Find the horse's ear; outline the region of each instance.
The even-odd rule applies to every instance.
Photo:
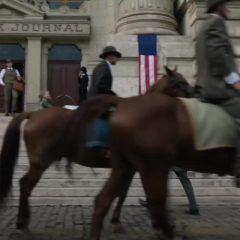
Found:
[[[178,69],[178,65],[176,65],[174,69],[175,74],[176,73]]]
[[[171,76],[173,73],[171,69],[169,68],[167,67],[169,66],[165,66],[165,68],[167,75]]]

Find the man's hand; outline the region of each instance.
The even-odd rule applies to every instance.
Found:
[[[1,78],[0,80],[0,85],[5,86],[5,84],[2,80]]]
[[[240,92],[240,75],[236,72],[232,72],[227,76],[226,76],[224,80],[225,80],[226,83],[230,85],[236,90],[239,92]]]
[[[239,93],[240,91],[240,82],[238,82],[232,85],[234,89],[238,91]]]

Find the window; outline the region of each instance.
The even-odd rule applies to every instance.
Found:
[[[84,0],[68,0],[67,2],[66,0],[66,5],[69,6],[70,9],[79,9],[81,5]],[[57,9],[63,6],[64,6],[64,0],[48,0],[49,7],[52,9]]]
[[[80,62],[81,60],[81,52],[75,45],[69,44],[56,44],[49,50],[48,59],[51,60],[56,60],[71,61],[75,60]]]
[[[21,46],[18,44],[0,44],[0,60],[7,60],[5,59],[10,58],[14,60],[24,60],[25,58],[25,49]]]

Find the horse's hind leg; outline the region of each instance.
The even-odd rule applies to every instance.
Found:
[[[166,205],[167,199],[167,187],[168,175],[169,169],[163,166],[156,166],[148,169],[143,169],[140,173],[143,185],[146,195],[152,220],[152,224],[153,228],[157,230],[157,231],[162,230],[165,235],[172,240],[174,234],[173,229],[171,225],[169,225]]]
[[[129,177],[130,178],[126,179],[124,187],[121,192],[119,196],[119,198],[115,209],[114,210],[111,220],[111,223],[115,225],[119,225],[120,223],[120,219],[121,211],[122,207],[127,195],[128,191],[129,188],[133,178],[135,172],[132,172],[132,176],[129,172]]]
[[[28,227],[29,223],[30,215],[29,198],[31,194],[33,189],[40,179],[44,171],[49,167],[50,163],[42,163],[40,164],[31,164],[29,170],[25,176],[21,178],[20,183],[20,192],[19,209],[17,221],[17,229],[24,229]]]
[[[121,193],[122,189],[127,186],[126,181],[129,181],[130,178],[132,178],[132,171],[127,168],[126,169],[122,168],[115,168],[115,166],[112,170],[111,176],[110,177],[106,183],[104,187],[100,193],[96,198],[92,224],[91,229],[91,231],[90,240],[98,240],[100,239],[101,231],[103,226],[103,222],[104,218],[112,203],[115,198]]]

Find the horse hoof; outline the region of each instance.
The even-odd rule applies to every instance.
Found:
[[[111,220],[111,224],[113,225],[117,225],[121,224],[119,220],[119,218],[117,218],[113,217]]]
[[[27,224],[23,222],[19,222],[21,221],[17,222],[16,227],[18,230],[27,230],[28,228]]]
[[[113,225],[113,233],[119,234],[123,234],[125,231],[123,226],[119,223],[120,224],[117,224]]]

